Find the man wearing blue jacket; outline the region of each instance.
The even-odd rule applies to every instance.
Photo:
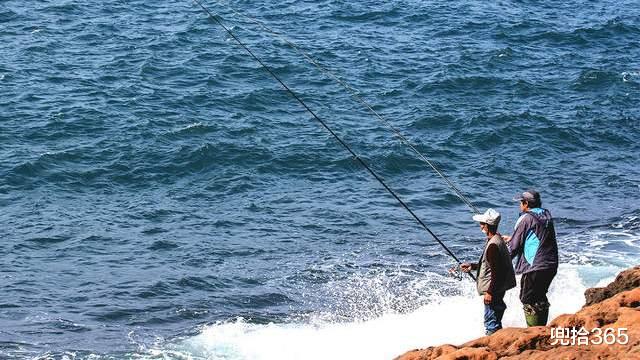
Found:
[[[502,236],[508,243],[511,258],[517,258],[515,269],[516,274],[522,274],[521,282],[520,299],[523,305],[527,326],[545,326],[548,319],[549,303],[546,295],[550,285],[557,272],[558,264],[558,250],[553,220],[550,212],[542,207],[540,195],[536,190],[528,190],[518,195],[513,199],[519,201],[521,214],[515,225],[514,232],[511,236]]]

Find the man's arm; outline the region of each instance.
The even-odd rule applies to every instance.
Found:
[[[478,264],[476,263],[462,263],[460,266],[461,270],[464,272],[468,272],[473,270],[477,270],[478,266]]]
[[[526,232],[529,227],[527,225],[529,221],[527,214],[523,214],[518,220],[514,232],[511,236],[511,239],[507,243],[511,257],[511,259],[522,253],[523,245],[525,240]]]

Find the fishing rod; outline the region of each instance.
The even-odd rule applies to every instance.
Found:
[[[444,181],[460,200],[464,202],[475,215],[481,213],[476,206],[471,202],[449,177],[445,175],[443,171],[436,166],[434,162],[416,148],[416,147],[405,135],[373,108],[373,106],[360,95],[360,92],[345,81],[341,79],[334,73],[322,65],[315,59],[296,44],[284,35],[272,29],[256,19],[238,11],[234,8],[227,4],[221,4],[218,0],[213,0],[218,4],[227,8],[235,15],[244,18],[248,21],[257,25],[267,32],[284,42],[306,59],[310,63],[316,67],[322,73],[335,81],[351,94],[350,95],[370,112],[375,117],[384,124],[406,145]]]
[[[213,14],[198,0],[193,0],[203,11],[207,13],[208,17],[218,24],[257,62],[297,101],[323,126],[367,171],[405,208],[424,230],[428,232],[458,264],[462,263],[457,257],[429,228],[409,207],[366,162],[355,153],[350,146],[339,137],[307,104],[274,73],[272,69],[268,66],[258,57],[226,26],[222,22],[219,18]],[[475,276],[470,272],[466,273],[475,281]]]

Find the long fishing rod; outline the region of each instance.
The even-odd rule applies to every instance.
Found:
[[[369,165],[352,150],[350,146],[346,143],[328,126],[326,122],[316,115],[314,111],[291,89],[259,58],[227,27],[222,22],[218,17],[213,15],[199,0],[192,0],[208,14],[209,18],[213,20],[218,24],[258,63],[295,99],[337,140],[381,185],[406,209],[419,224],[424,229],[432,236],[457,263],[461,265],[461,261],[457,257],[426,225],[409,207],[384,181]],[[469,271],[468,275],[475,281],[475,276]]]
[[[467,205],[472,212],[476,214],[481,213],[478,209],[463,193],[447,175],[440,169],[430,159],[417,149],[415,145],[394,126],[379,113],[374,109],[372,105],[361,96],[359,91],[340,78],[331,71],[322,65],[315,59],[296,44],[284,35],[272,29],[256,19],[240,12],[236,10],[228,4],[221,4],[218,0],[213,0],[218,4],[226,7],[237,16],[242,17],[250,22],[255,24],[274,36],[283,41],[301,55],[321,72],[338,83],[349,92],[351,96],[367,109],[370,113],[392,130],[392,132],[416,154],[420,159],[434,170],[458,197],[462,201]]]

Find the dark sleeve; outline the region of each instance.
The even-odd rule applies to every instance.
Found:
[[[497,277],[500,273],[501,269],[499,269],[499,250],[497,244],[490,244],[487,248],[486,255],[487,261],[489,265],[491,272],[491,278],[489,288],[487,292],[493,295],[497,281]]]
[[[526,215],[526,214],[519,218],[518,222],[510,241],[507,243],[510,253],[512,259],[522,252],[523,247],[527,228],[528,228],[527,223],[530,221]]]

